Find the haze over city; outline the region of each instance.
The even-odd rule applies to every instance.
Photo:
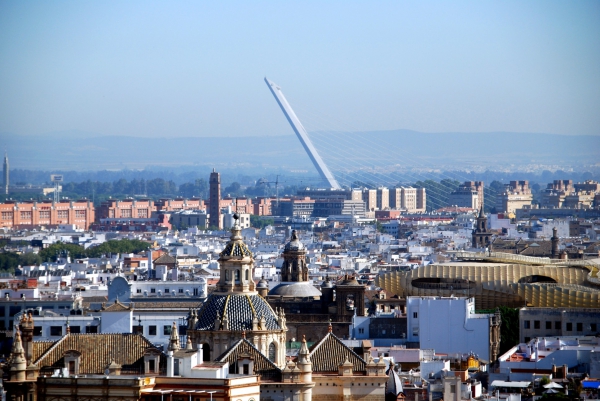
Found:
[[[1,2],[0,7],[0,88],[0,132],[10,136],[47,135],[53,132],[75,132],[79,136],[191,137],[258,136],[291,135],[290,129],[261,80],[265,75],[280,85],[309,131],[373,131],[406,129],[423,132],[523,132],[575,135],[599,135],[600,69],[600,3],[594,1],[421,2],[192,2],[67,2]]]

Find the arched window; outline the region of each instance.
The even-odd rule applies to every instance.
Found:
[[[226,276],[225,278],[228,282],[230,278],[229,270],[226,270]]]
[[[249,270],[247,270],[249,269],[245,270],[245,280],[248,281],[249,279]]]
[[[210,346],[208,343],[204,343],[202,344],[203,356],[202,354],[204,363],[205,362],[207,362],[211,361],[210,355],[211,349],[210,351]]]
[[[276,346],[274,342],[271,342],[269,346],[268,353],[268,358],[273,362],[275,362],[276,356]]]
[[[236,270],[235,271],[235,279],[236,283],[239,283],[240,279],[240,270],[238,269]]]

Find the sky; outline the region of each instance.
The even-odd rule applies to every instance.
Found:
[[[310,1],[15,1],[0,0],[0,133],[22,136],[71,131],[102,135],[123,135],[147,138],[172,137],[294,135],[263,80],[264,76],[277,83],[309,131],[366,131],[405,129],[426,132],[530,132],[575,135],[600,135],[600,2],[596,1]]]

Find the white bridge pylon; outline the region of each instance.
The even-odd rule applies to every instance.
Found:
[[[340,189],[340,186],[322,159],[308,136],[307,132],[284,96],[279,86],[265,77],[265,81],[276,100],[310,158],[321,177],[324,180],[328,183],[331,188],[336,189]]]

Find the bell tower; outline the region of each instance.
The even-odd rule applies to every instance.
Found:
[[[472,233],[472,244],[473,248],[485,248],[489,246],[491,242],[492,233],[488,230],[487,225],[487,218],[483,210],[483,205],[482,205],[479,212],[476,223],[476,227]]]
[[[220,265],[220,279],[216,287],[216,293],[256,293],[255,284],[253,278],[253,255],[244,242],[241,233],[241,229],[238,223],[239,217],[237,213],[233,216],[235,220],[234,226],[231,230],[231,237],[225,248],[220,254],[218,261]]]
[[[287,243],[282,254],[284,260],[281,269],[281,282],[308,282],[308,270],[306,262],[306,250],[304,246],[300,241],[298,236],[296,230],[292,230],[291,239],[289,243]]]

